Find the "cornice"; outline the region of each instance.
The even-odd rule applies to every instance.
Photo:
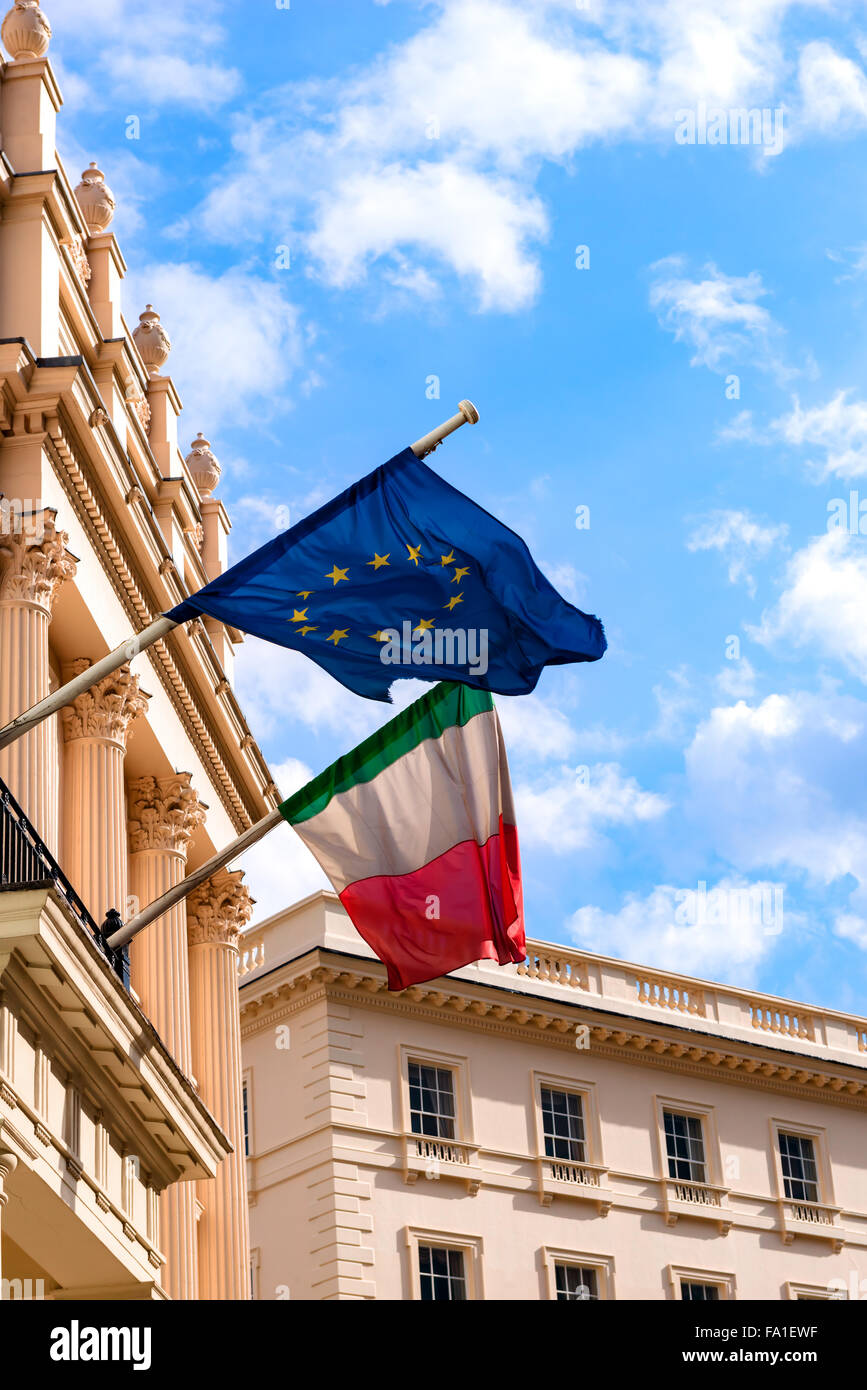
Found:
[[[813,1056],[776,1052],[766,1044],[752,1044],[679,1029],[676,1023],[652,1019],[643,1024],[625,1016],[612,1020],[584,1000],[564,1002],[514,994],[497,988],[444,979],[431,985],[417,986],[396,994],[389,992],[384,969],[376,962],[328,963],[329,952],[316,949],[297,962],[294,974],[282,981],[276,981],[255,998],[241,999],[241,1039],[250,1037],[312,1003],[324,999],[435,1023],[461,1023],[477,1032],[574,1051],[576,1028],[588,1026],[593,1056],[752,1088],[792,1097],[817,1099],[867,1111],[867,1066],[851,1066],[861,1077],[841,1075],[842,1063],[824,1064]]]

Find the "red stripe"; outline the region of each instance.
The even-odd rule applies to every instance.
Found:
[[[387,967],[389,989],[396,990],[423,983],[481,959],[494,959],[501,965],[526,959],[518,838],[515,826],[504,824],[500,816],[499,831],[480,847],[474,840],[464,841],[418,870],[401,876],[383,875],[357,881],[340,893],[340,900],[360,934]]]

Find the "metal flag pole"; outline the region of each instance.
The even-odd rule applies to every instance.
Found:
[[[182,900],[196,887],[259,841],[280,823],[285,823],[279,810],[274,810],[246,831],[225,849],[187,876],[131,919],[127,924],[106,939],[108,946],[115,950],[124,946],[134,937]]]
[[[132,636],[112,652],[88,668],[78,676],[13,720],[0,731],[0,751],[26,734],[38,724],[62,708],[176,628],[178,624],[163,615],[137,635]],[[420,460],[435,450],[446,437],[466,423],[475,424],[479,419],[479,413],[470,401],[461,401],[458,413],[410,447]]]
[[[119,668],[131,661],[134,657],[173,630],[178,624],[166,617],[160,617],[140,633],[129,638],[120,646],[59,689],[38,703],[0,730],[0,750],[13,743],[46,718],[50,716]]]

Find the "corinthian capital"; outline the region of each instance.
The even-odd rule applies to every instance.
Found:
[[[125,746],[129,727],[133,720],[147,709],[149,697],[139,689],[139,677],[131,675],[130,668],[126,665],[93,686],[62,710],[64,735],[67,741],[86,738],[99,738],[110,739]],[[79,675],[91,665],[90,660],[82,658],[71,664],[70,676]]]
[[[69,535],[55,528],[56,512],[51,510],[25,517],[5,499],[0,499],[0,600],[41,605],[50,615],[58,589],[63,582],[75,576],[78,560],[67,550]]]
[[[192,893],[187,900],[188,939],[190,946],[209,944],[227,944],[236,948],[240,932],[250,920],[254,903],[249,891],[243,884],[243,872],[222,869]]]
[[[204,822],[206,808],[191,785],[191,774],[184,773],[158,779],[151,776],[132,780],[129,785],[129,825],[131,849],[135,852],[150,850],[169,850],[186,855],[188,845],[194,833]]]

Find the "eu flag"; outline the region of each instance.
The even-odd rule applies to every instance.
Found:
[[[389,701],[389,684],[401,677],[455,681],[495,693],[514,695],[532,692],[545,665],[599,660],[607,648],[601,623],[564,600],[539,570],[521,538],[436,474],[407,449],[226,572],[167,615],[179,624],[204,614],[272,642],[304,652],[350,690],[367,698]]]

